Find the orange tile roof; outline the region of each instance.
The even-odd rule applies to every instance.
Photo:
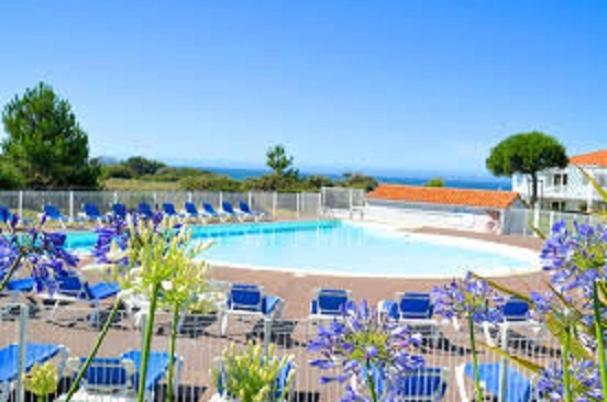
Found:
[[[367,194],[367,198],[374,199],[439,204],[444,204],[477,207],[503,209],[507,208],[520,197],[517,192],[463,189],[423,187],[418,186],[396,185],[381,184],[373,191]]]
[[[573,164],[579,165],[607,167],[607,150],[601,150],[593,152],[574,156],[570,158],[570,163]]]

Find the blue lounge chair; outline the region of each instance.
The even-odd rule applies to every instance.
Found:
[[[261,218],[262,220],[265,215],[265,213],[260,211],[255,211],[250,208],[249,204],[243,201],[239,201],[239,208],[242,213],[252,218],[256,221],[260,220]]]
[[[228,295],[227,306],[227,310],[221,321],[221,335],[227,334],[228,317],[231,315],[251,315],[270,320],[271,321],[276,318],[281,318],[283,313],[284,301],[279,297],[271,295],[265,295],[261,287],[253,284],[232,284]]]
[[[185,202],[184,205],[184,215],[189,218],[197,219],[201,219],[201,215],[198,210],[196,206],[193,202]]]
[[[35,282],[34,279],[30,277],[25,277],[27,278],[10,279],[7,284],[4,290],[0,294],[4,296],[10,296],[11,303],[19,303],[19,295],[31,293],[35,286]],[[4,279],[2,275],[0,275],[0,280]]]
[[[99,210],[97,206],[97,205],[90,203],[85,203],[83,206],[83,210],[80,215],[81,217],[82,218],[88,221],[93,221],[102,222],[102,221],[104,217]]]
[[[163,203],[162,207],[165,214],[172,217],[175,216],[179,216],[179,213],[177,212],[173,203]]]
[[[141,352],[137,350],[130,350],[117,357],[96,357],[85,372],[80,387],[75,396],[75,400],[95,400],[95,397],[101,397],[107,395],[111,395],[121,400],[131,398],[136,395],[140,378],[139,370],[141,362]],[[155,389],[166,375],[169,364],[169,354],[165,352],[151,351],[149,355],[148,366],[145,379],[146,401],[153,401]],[[173,386],[175,394],[180,380],[180,375],[184,360],[176,355],[175,360],[175,374]],[[78,371],[86,359],[79,358],[70,360],[70,367],[74,372]]]
[[[430,298],[430,294],[417,292],[405,292],[397,294],[396,301],[392,300],[385,300],[380,303],[381,312],[393,319],[405,322],[410,325],[436,325],[437,323],[432,319],[433,313],[433,305]]]
[[[65,227],[65,223],[67,220],[67,218],[61,214],[60,210],[55,206],[51,204],[46,204],[43,208],[43,213],[46,217],[48,220],[60,222],[63,227]]]
[[[274,397],[272,400],[278,400],[284,393],[286,397],[284,401],[289,401],[294,383],[288,384],[289,375],[295,368],[294,362],[289,362],[283,366],[279,372],[276,380]],[[222,396],[224,400],[230,400],[230,396],[226,394],[225,386],[227,381],[225,372],[221,366],[221,374],[218,378],[216,384],[216,388],[218,395]],[[284,402],[281,399],[280,402]]]
[[[485,391],[498,398],[501,389],[500,384],[500,378],[504,378],[505,384],[505,398],[501,399],[505,402],[530,402],[533,398],[533,385],[530,379],[515,368],[509,365],[504,366],[502,363],[480,363],[478,369],[481,384]],[[457,367],[456,378],[462,402],[470,400],[466,394],[465,377],[472,379],[474,378],[472,363],[465,363]],[[501,373],[502,369],[506,372]]]
[[[140,202],[138,205],[138,210],[139,214],[146,218],[151,218],[153,215],[153,211],[151,207],[148,203],[144,202]]]
[[[8,223],[12,216],[12,213],[11,213],[9,208],[5,206],[0,206],[0,222],[7,223]]]
[[[203,211],[203,215],[208,218],[212,218],[221,219],[221,216],[210,203],[204,202],[202,203]]]
[[[227,201],[223,201],[222,203],[222,207],[220,212],[220,216],[221,214],[228,218],[230,218],[234,220],[242,221],[243,217],[243,215],[240,211],[236,211],[233,207],[231,203]]]
[[[339,289],[317,289],[310,305],[310,319],[316,320],[325,319],[332,319],[339,317],[343,314],[343,308],[350,299],[351,293],[349,290]]]
[[[423,368],[406,374],[399,379],[398,388],[398,401],[407,402],[434,402],[441,401],[444,397],[446,392],[448,380],[446,375],[448,370],[444,368],[434,367],[425,367]]]
[[[114,217],[122,219],[126,219],[127,213],[127,209],[125,205],[121,203],[116,203],[112,204],[112,213]]]
[[[527,328],[536,332],[540,331],[542,327],[540,323],[531,318],[531,312],[529,303],[527,301],[514,297],[510,297],[502,307],[504,322],[497,324],[483,323],[483,330],[487,343],[494,346],[498,344],[497,336],[501,338],[508,335],[507,331],[511,329],[518,329]]]
[[[74,274],[69,275],[58,278],[58,288],[56,294],[42,294],[37,296],[48,300],[53,306],[50,312],[50,319],[54,320],[58,307],[63,303],[70,303],[83,302],[93,307],[93,312],[89,317],[89,324],[95,325],[99,316],[100,309],[102,301],[115,296],[120,292],[120,288],[117,283],[101,282],[91,285],[87,281],[82,281],[78,275]]]
[[[4,402],[9,400],[10,395],[13,382],[17,380],[19,376],[19,345],[15,344],[11,344],[0,349],[0,401]],[[35,364],[42,364],[59,355],[61,359],[58,369],[61,378],[63,370],[67,357],[67,350],[64,346],[52,344],[27,343],[25,347],[25,355],[23,368],[25,372],[29,372]]]

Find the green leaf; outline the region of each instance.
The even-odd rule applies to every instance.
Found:
[[[493,352],[505,358],[516,365],[522,368],[530,371],[536,374],[540,374],[540,371],[544,369],[544,367],[530,360],[517,356],[510,355],[510,354],[498,347],[485,344],[485,346]]]
[[[599,182],[595,180],[593,176],[580,166],[576,166],[590,183],[601,197],[603,201],[607,203],[607,191]]]

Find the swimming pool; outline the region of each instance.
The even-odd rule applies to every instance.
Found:
[[[224,224],[192,227],[194,241],[213,240],[215,244],[204,252],[203,257],[215,265],[235,267],[291,270],[306,273],[359,276],[445,277],[460,276],[470,270],[482,275],[502,275],[525,272],[537,265],[537,259],[532,251],[474,240],[398,232],[376,227],[333,220],[277,223]],[[68,247],[82,250],[93,246],[95,239],[94,233],[81,232],[68,234]]]

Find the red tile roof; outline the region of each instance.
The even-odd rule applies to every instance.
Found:
[[[414,186],[381,184],[373,191],[367,194],[368,198],[372,199],[396,201],[404,201],[421,203],[444,204],[477,207],[503,209],[507,208],[519,198],[519,194],[515,192],[480,190],[445,188],[424,187]]]
[[[590,166],[588,165],[594,166],[607,167],[607,150],[601,150],[593,152],[574,156],[570,158],[570,163],[575,165]]]

